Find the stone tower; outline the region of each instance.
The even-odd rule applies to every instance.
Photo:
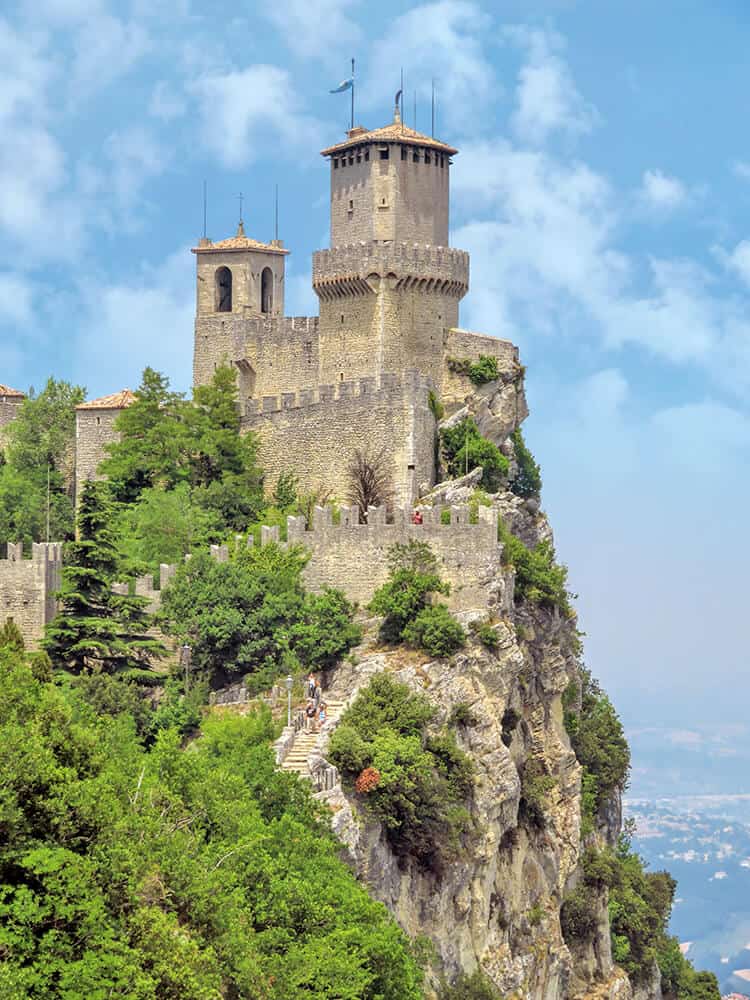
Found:
[[[288,253],[279,240],[263,243],[245,235],[244,225],[241,220],[235,236],[218,242],[202,238],[194,250],[197,260],[196,316],[194,362],[194,385],[210,380],[212,373],[224,358],[234,360],[232,335],[236,327],[235,320],[253,317],[269,320],[284,316],[285,257]],[[252,385],[245,388],[252,395]]]
[[[320,381],[325,383],[416,369],[439,385],[442,367],[443,331],[458,326],[458,304],[469,288],[469,254],[448,248],[449,208],[449,173],[454,147],[405,127],[396,108],[392,125],[369,131],[360,127],[352,128],[343,142],[323,150],[331,165],[331,248],[313,255],[313,285],[320,301]]]

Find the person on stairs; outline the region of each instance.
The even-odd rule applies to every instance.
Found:
[[[308,698],[314,698],[315,690],[317,684],[315,676],[313,672],[311,671],[308,676],[307,682],[308,688]]]
[[[305,712],[305,728],[307,732],[313,728],[316,714],[316,708],[313,700],[309,698]]]
[[[326,706],[325,702],[321,702],[318,714],[318,731],[321,731],[327,719],[327,715]]]

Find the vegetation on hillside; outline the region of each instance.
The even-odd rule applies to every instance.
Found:
[[[482,436],[474,419],[470,417],[466,417],[452,426],[441,428],[440,433],[440,440],[443,458],[450,477],[457,478],[478,467],[484,469],[480,485],[489,492],[495,492],[500,488],[509,468],[508,461],[495,444]]]
[[[450,613],[446,605],[433,602],[433,596],[438,594],[447,595],[450,591],[449,585],[442,580],[437,570],[437,559],[427,543],[410,541],[406,544],[396,544],[389,550],[388,559],[390,571],[388,580],[375,592],[368,609],[384,618],[380,630],[381,639],[389,643],[404,642],[412,646],[422,648],[432,656],[447,656],[459,649],[465,641],[465,631]]]
[[[517,475],[510,481],[510,490],[524,499],[539,498],[542,486],[541,471],[539,466],[525,442],[521,428],[519,426],[511,436],[516,461],[518,468]]]
[[[458,747],[450,731],[435,732],[430,727],[436,711],[426,699],[382,673],[375,675],[344,715],[331,738],[328,758],[340,769],[346,786],[360,793],[364,807],[382,822],[390,847],[401,858],[411,857],[422,867],[439,872],[460,850],[462,841],[470,829],[470,818],[466,806],[473,784],[473,768],[470,760]]]
[[[20,651],[0,647],[0,765],[3,775],[2,842],[0,858],[0,994],[30,1000],[68,1000],[84,996],[96,1000],[220,1000],[229,996],[273,1000],[419,1000],[421,976],[404,936],[381,905],[371,900],[339,858],[339,848],[306,788],[294,777],[275,770],[269,742],[274,733],[267,710],[242,718],[204,721],[201,738],[185,753],[174,730],[162,731],[148,752],[139,741],[129,713],[98,717],[80,697],[35,680]]]
[[[50,378],[42,392],[36,395],[32,392],[19,406],[17,418],[4,429],[5,443],[0,450],[0,540],[23,541],[27,547],[32,541],[63,540],[72,537],[74,528],[73,501],[75,421],[75,406],[83,401],[85,394],[83,388]]]
[[[474,385],[478,386],[499,379],[498,362],[496,356],[480,355],[477,361],[467,358],[448,358],[447,362],[449,370],[455,373],[467,375]]]
[[[556,609],[568,616],[572,615],[571,595],[567,588],[567,568],[555,562],[554,549],[550,541],[542,541],[530,549],[504,525],[503,519],[498,519],[498,536],[503,545],[503,562],[515,567],[515,585],[514,596],[516,603],[528,602],[550,610]]]

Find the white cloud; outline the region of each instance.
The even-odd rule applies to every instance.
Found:
[[[321,140],[320,124],[302,110],[300,99],[293,87],[289,73],[275,66],[260,64],[241,70],[205,75],[190,86],[199,103],[203,139],[209,150],[228,168],[239,168],[270,154],[277,155],[280,149],[287,151],[314,146]]]
[[[402,64],[405,70],[405,119],[412,126],[411,95],[416,88],[420,101],[417,124],[421,131],[428,131],[431,78],[436,77],[437,100],[437,135],[445,135],[446,128],[460,133],[472,130],[490,102],[503,92],[483,49],[484,36],[492,23],[476,3],[465,0],[439,0],[434,3],[423,4],[394,19],[385,35],[374,43],[370,54],[368,75],[361,93],[361,106],[367,109],[390,107],[398,84],[397,69]],[[384,67],[396,67],[390,74]]]
[[[165,147],[159,143],[152,132],[140,126],[132,126],[110,134],[105,143],[105,154],[110,163],[107,182],[109,189],[117,200],[121,210],[128,210],[139,196],[142,186],[146,180],[163,172],[169,160],[169,156]]]
[[[172,254],[160,266],[144,265],[140,275],[119,283],[92,282],[81,288],[81,320],[74,346],[73,368],[74,378],[87,386],[90,393],[98,394],[138,386],[143,367],[149,365],[169,375],[176,389],[186,389],[191,383],[192,330],[194,311],[194,261],[188,247],[184,247]]]
[[[521,140],[534,144],[542,143],[555,131],[571,134],[589,133],[598,119],[595,109],[584,100],[576,87],[567,65],[558,53],[564,48],[564,40],[557,33],[522,27],[505,30],[506,37],[526,51],[527,58],[519,73],[516,95],[517,107],[512,117],[512,127]]]
[[[657,169],[644,171],[641,187],[638,193],[639,198],[649,207],[667,211],[675,209],[684,204],[688,198],[688,192],[684,184],[678,179],[665,174]]]
[[[720,255],[728,269],[736,274],[746,285],[750,286],[750,241],[744,240],[737,244],[730,254],[720,254]]]
[[[333,66],[338,58],[337,53],[344,48],[348,50],[361,40],[361,30],[348,14],[358,4],[358,0],[284,0],[283,3],[262,4],[262,13],[279,31],[288,47],[301,58],[316,59]]]
[[[736,160],[732,164],[732,169],[736,176],[744,180],[750,180],[750,162]]]
[[[153,90],[148,109],[150,115],[163,121],[168,122],[185,114],[186,109],[185,102],[182,97],[178,95],[166,81],[158,81]]]
[[[74,57],[70,82],[73,98],[78,101],[89,98],[92,93],[98,95],[113,82],[130,71],[133,67],[151,48],[151,40],[142,25],[134,21],[128,22],[103,12],[81,21],[72,37]]]
[[[9,323],[15,325],[20,325],[29,321],[32,315],[32,288],[30,282],[23,276],[7,272],[0,272],[0,323]]]

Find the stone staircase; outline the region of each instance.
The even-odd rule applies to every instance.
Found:
[[[286,754],[281,765],[282,770],[294,771],[307,779],[311,777],[308,763],[308,759],[315,748],[321,735],[320,731],[307,730],[302,728],[295,733],[293,742]],[[337,722],[345,707],[345,701],[324,699],[327,713],[326,728]]]

